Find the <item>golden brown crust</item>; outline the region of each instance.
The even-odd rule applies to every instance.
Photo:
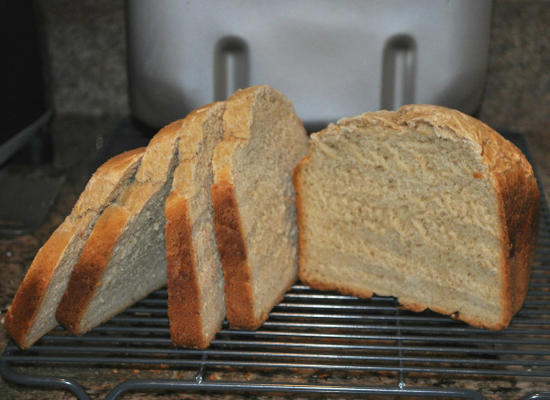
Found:
[[[112,195],[113,189],[120,177],[131,173],[136,167],[145,151],[143,147],[122,153],[112,158],[99,167],[92,176],[67,219],[56,229],[37,253],[23,281],[20,286],[6,315],[4,325],[9,334],[21,348],[29,348],[32,344],[27,341],[28,333],[35,320],[38,311],[43,301],[53,275],[66,248],[80,228],[78,219],[85,213],[93,209],[97,210],[104,206],[104,202]]]
[[[248,263],[246,246],[233,186],[228,183],[215,183],[212,188],[212,201],[214,212],[214,221],[218,250],[222,266],[224,271],[225,285],[226,313],[230,326],[243,329],[256,329],[266,317],[260,321],[254,319],[253,293],[252,291],[250,269]]]
[[[19,287],[14,299],[5,317],[4,326],[10,335],[21,348],[26,348],[30,346],[26,339],[27,334],[35,319],[38,310],[43,300],[46,291],[59,260],[67,245],[73,236],[72,232],[63,230],[58,228],[38,252],[35,257],[30,268],[23,281]]]
[[[506,169],[500,165],[491,171],[494,178],[496,195],[499,201],[499,211],[501,219],[504,222],[501,229],[501,241],[503,245],[503,253],[502,273],[504,278],[502,301],[504,306],[509,312],[506,317],[505,326],[509,323],[513,315],[518,312],[523,304],[527,292],[532,262],[535,254],[538,229],[540,202],[538,188],[531,168],[519,150],[515,149],[521,157],[519,161],[523,168],[511,165]]]
[[[129,216],[126,209],[113,205],[106,209],[97,222],[83,249],[78,261],[74,267],[65,292],[57,309],[56,316],[57,320],[75,335],[85,333],[80,325],[84,315],[93,296],[101,284],[101,279],[116,244],[123,230]]]
[[[194,250],[192,239],[192,227],[186,199],[173,192],[167,199],[165,210],[166,226],[165,230],[168,298],[168,312],[171,338],[173,345],[200,348],[205,348],[209,344],[205,339],[203,332],[201,313],[199,281],[195,263]]]

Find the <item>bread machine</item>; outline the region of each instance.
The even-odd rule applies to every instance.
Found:
[[[223,100],[237,88],[266,83],[275,86],[290,98],[307,127],[314,129],[341,117],[381,109],[394,109],[405,103],[427,103],[443,105],[474,113],[480,102],[487,68],[491,6],[491,0],[339,0],[211,0],[207,1],[193,0],[132,0],[127,2],[128,34],[129,97],[133,116],[155,129],[180,117],[198,106],[217,100]]]

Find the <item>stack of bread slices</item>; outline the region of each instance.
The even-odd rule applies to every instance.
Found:
[[[523,304],[535,245],[538,216],[538,192],[531,167],[518,149],[481,122],[452,110],[431,106],[407,106],[396,112],[377,112],[343,120],[312,136],[311,144],[289,100],[271,86],[257,86],[235,92],[227,101],[206,105],[160,130],[145,147],[118,155],[101,166],[91,178],[72,211],[36,255],[6,315],[4,325],[20,348],[27,348],[59,323],[75,334],[83,334],[159,288],[167,284],[171,340],[177,346],[206,348],[220,329],[225,318],[233,328],[257,329],[298,276],[312,287],[368,297],[374,293],[398,297],[405,307],[414,310],[429,308],[458,318],[476,326],[498,329],[505,327]]]
[[[71,213],[38,252],[5,317],[5,327],[20,347],[27,348],[59,323],[75,334],[83,334],[168,283],[169,315],[172,340],[176,345],[205,348],[220,329],[225,316],[233,327],[255,329],[266,319],[271,309],[297,278],[297,234],[292,170],[308,149],[307,135],[289,100],[271,86],[258,86],[239,91],[225,102],[214,103],[195,110],[186,117],[163,128],[153,137],[147,147],[122,154],[102,165],[92,177]]]

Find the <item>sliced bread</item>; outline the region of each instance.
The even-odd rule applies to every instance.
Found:
[[[118,195],[132,178],[142,158],[144,147],[115,156],[99,167],[90,179],[71,212],[45,243],[37,253],[26,275],[17,292],[5,318],[5,326],[10,335],[21,348],[27,348],[56,326],[55,312],[67,285],[73,267],[77,261],[81,251],[97,219],[102,212]]]
[[[299,234],[299,274],[303,282],[317,289],[332,290],[367,298],[374,294],[395,296],[404,307],[416,311],[428,308],[464,321],[474,326],[498,329],[505,327],[522,305],[526,294],[538,225],[539,195],[532,169],[523,154],[511,143],[480,121],[454,110],[428,105],[403,106],[396,112],[381,111],[344,119],[313,135],[308,155],[297,167],[295,173]]]
[[[177,162],[177,144],[182,133],[181,126],[183,121],[179,120],[161,129],[149,142],[133,181],[102,214],[96,223],[71,274],[66,290],[56,312],[56,319],[75,334],[82,334],[122,311],[130,305],[166,284],[166,272],[164,206],[170,187],[172,175]]]
[[[207,347],[215,335],[221,328],[225,316],[224,287],[223,273],[218,255],[216,246],[211,198],[211,188],[213,183],[212,156],[214,148],[222,139],[224,103],[215,103],[200,108],[189,114],[183,121],[183,129],[184,133],[179,142],[179,163],[174,173],[171,191],[166,201],[165,209],[166,227],[166,248],[168,303],[168,311],[172,344],[179,346],[202,348]]]
[[[257,329],[267,317],[269,312],[297,278],[295,193],[292,181],[292,171],[296,164],[306,153],[308,144],[307,135],[289,100],[271,86],[257,86],[238,91],[228,99],[223,117],[223,140],[215,149],[213,158],[214,182],[212,189],[212,197],[217,245],[224,273],[227,320],[232,328]]]

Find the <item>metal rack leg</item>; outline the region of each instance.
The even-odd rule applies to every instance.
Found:
[[[89,396],[83,388],[76,382],[70,379],[46,376],[33,376],[13,371],[10,367],[9,363],[10,362],[3,357],[11,355],[8,349],[0,359],[0,375],[8,382],[26,386],[31,386],[49,389],[57,389],[69,391],[75,395],[80,400],[90,400]]]

